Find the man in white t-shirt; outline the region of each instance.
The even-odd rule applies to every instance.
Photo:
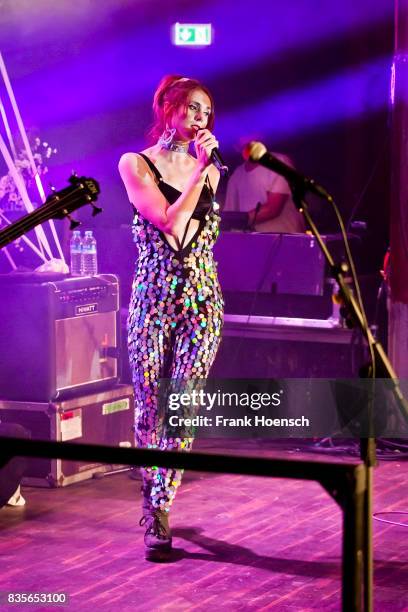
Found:
[[[261,232],[294,233],[301,233],[305,231],[305,226],[302,216],[294,205],[288,183],[284,178],[272,171],[248,160],[235,169],[228,182],[225,205],[222,211],[248,212],[248,225],[256,231]],[[293,165],[287,156],[274,153],[274,155],[288,165]]]

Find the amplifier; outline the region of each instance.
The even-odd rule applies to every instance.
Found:
[[[0,343],[3,348],[2,365],[0,375],[0,397],[11,400],[49,401],[112,386],[118,381],[118,363],[120,351],[119,332],[119,289],[118,278],[113,275],[101,275],[93,277],[65,278],[56,277],[51,281],[38,274],[20,275],[0,275]]]
[[[225,318],[221,345],[211,371],[211,378],[226,379],[230,378],[245,379],[260,378],[264,379],[285,378],[348,378],[355,377],[364,359],[364,351],[354,331],[341,327],[336,319],[311,319],[236,315],[226,314]]]

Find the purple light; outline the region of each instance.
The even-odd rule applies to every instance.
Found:
[[[248,133],[252,135],[255,131],[269,136],[273,141],[277,141],[311,132],[325,129],[328,125],[376,112],[386,105],[386,75],[389,68],[389,57],[348,70],[299,90],[290,90],[245,108],[235,113],[217,117],[217,131],[222,139],[224,146],[234,146],[241,135]]]
[[[390,97],[391,105],[394,105],[395,101],[395,90],[396,74],[396,70],[395,61],[393,61],[391,68],[391,72],[390,93]]]

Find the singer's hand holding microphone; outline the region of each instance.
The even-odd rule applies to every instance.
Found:
[[[214,135],[208,129],[201,129],[197,131],[195,138],[195,148],[199,164],[205,167],[213,163],[223,176],[228,173],[228,169],[221,156],[218,148],[219,144]]]

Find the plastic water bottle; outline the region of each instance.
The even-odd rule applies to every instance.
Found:
[[[84,239],[82,243],[82,276],[92,276],[97,275],[98,271],[97,260],[97,247],[96,240],[93,235],[92,230],[85,231],[85,235]]]
[[[70,242],[70,270],[72,276],[80,276],[82,273],[82,241],[81,234],[79,230],[74,230]]]

